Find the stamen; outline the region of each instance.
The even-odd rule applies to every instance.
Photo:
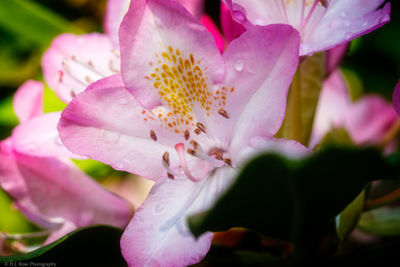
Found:
[[[195,128],[197,129],[194,129],[194,133],[198,135],[202,132],[201,131],[199,128]]]
[[[200,149],[192,149],[188,148],[186,152],[191,155],[199,158],[200,159],[204,160],[211,164],[212,166],[217,167],[221,166],[221,164],[220,160],[222,160],[222,152],[220,158],[214,158],[210,156],[205,153]]]
[[[196,150],[199,146],[199,145],[196,141],[192,139],[192,141],[191,139],[189,143],[193,146],[193,148]]]
[[[150,137],[155,141],[157,141],[157,137],[155,131],[154,130],[150,130]]]
[[[232,163],[231,159],[227,158],[225,158],[224,161],[226,164],[232,167]]]
[[[169,156],[169,152],[165,152],[163,155],[162,159],[163,161],[163,165],[165,162],[166,166],[170,167],[168,166],[170,166]]]
[[[196,151],[193,149],[189,149],[191,148],[187,149],[187,153],[193,156],[196,156]]]
[[[229,115],[226,110],[225,110],[221,108],[218,112],[220,115],[227,119],[229,119]]]
[[[205,125],[199,122],[197,122],[196,125],[198,128],[199,129],[203,132],[206,133],[206,127],[204,126]]]
[[[319,0],[322,6],[326,8],[327,6],[328,8],[328,1],[326,0]]]
[[[1,232],[1,236],[6,239],[19,240],[23,239],[27,239],[41,237],[50,235],[54,229],[47,229],[49,230],[45,230],[37,232],[16,234],[12,234]]]
[[[300,32],[304,32],[303,31],[307,25],[316,7],[320,0],[314,0],[314,2],[308,13],[308,14],[305,20],[304,19],[302,26],[301,24]]]
[[[120,69],[115,67],[114,64],[113,60],[111,58],[109,61],[109,68],[112,72],[119,73],[120,73]]]
[[[212,156],[216,157],[214,158],[218,160],[223,160],[223,152],[225,152],[220,149],[215,147],[213,148],[211,148],[208,154],[211,156]]]
[[[190,132],[187,130],[185,130],[184,134],[185,140],[189,140],[190,136]]]
[[[207,161],[203,173],[200,178],[195,178],[191,173],[188,167],[185,155],[185,147],[183,143],[178,143],[175,147],[176,150],[181,163],[181,166],[184,172],[188,179],[194,182],[200,182],[205,176],[208,172],[209,167],[209,163]]]
[[[167,170],[167,174],[168,178],[172,179],[176,176],[178,175],[174,173],[170,168],[169,152],[165,152],[162,157],[162,163],[163,167]]]

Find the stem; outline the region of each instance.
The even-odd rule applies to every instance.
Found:
[[[368,211],[369,210],[375,209],[392,203],[400,199],[400,188],[399,188],[394,191],[388,194],[378,198],[370,200],[365,203],[364,210]]]

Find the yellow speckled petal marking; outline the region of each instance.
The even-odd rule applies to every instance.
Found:
[[[223,108],[226,104],[228,95],[234,91],[234,88],[229,89],[224,86],[214,92],[210,87],[207,75],[207,68],[202,69],[201,60],[196,59],[192,53],[185,55],[181,51],[170,46],[167,50],[160,53],[155,53],[156,62],[150,61],[149,65],[153,68],[153,72],[144,77],[152,82],[153,88],[157,91],[166,107],[164,108],[157,108],[149,112],[143,111],[143,114],[146,114],[145,119],[157,119],[177,133],[182,133],[188,129],[195,127],[196,123],[193,113],[194,106],[202,108],[208,117],[213,113],[225,114],[226,112]]]

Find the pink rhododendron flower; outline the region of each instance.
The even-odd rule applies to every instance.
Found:
[[[60,142],[57,146],[53,141],[58,137],[56,129],[59,114],[42,114],[43,84],[35,81],[28,81],[19,88],[14,98],[14,110],[21,122],[13,132],[11,137],[0,142],[0,187],[8,193],[14,200],[15,205],[33,222],[46,229],[45,233],[51,233],[45,243],[49,243],[78,228],[94,224],[107,224],[119,227],[125,227],[132,216],[132,210],[128,202],[108,192],[77,168],[64,156],[73,155],[63,147]],[[30,150],[21,144],[27,139],[33,142],[35,137],[41,139],[35,142],[35,148]]]
[[[261,149],[278,150],[297,157],[309,151],[295,141],[277,140],[273,137],[280,127],[285,113],[288,88],[298,65],[299,37],[298,32],[288,25],[256,26],[251,28],[238,38],[231,42],[222,56],[219,52],[209,31],[176,2],[165,0],[134,0],[120,27],[121,61],[122,76],[113,75],[92,84],[81,94],[74,98],[63,112],[59,125],[60,136],[64,144],[73,152],[110,164],[116,169],[128,171],[157,181],[144,203],[136,212],[121,241],[122,253],[130,266],[185,266],[200,261],[210,248],[212,233],[206,233],[196,240],[189,232],[186,220],[188,215],[207,209],[232,181],[237,169],[248,157]]]
[[[313,134],[311,146],[317,144],[332,127],[344,127],[348,132],[353,141],[357,144],[378,144],[382,139],[397,119],[397,116],[392,106],[378,95],[366,95],[354,103],[351,100],[349,96],[347,86],[340,72],[336,71],[325,82],[320,97],[317,109],[313,130]]]
[[[300,55],[309,55],[319,51],[326,50],[342,43],[347,42],[359,36],[367,33],[390,21],[390,3],[388,3],[381,9],[377,9],[385,0],[274,0],[225,0],[235,19],[247,28],[253,25],[266,25],[278,23],[290,24],[300,32],[301,38]]]

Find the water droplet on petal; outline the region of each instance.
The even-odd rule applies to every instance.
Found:
[[[109,131],[102,129],[101,129],[99,134],[100,138],[104,140],[107,143],[117,144],[118,143],[120,138],[120,134],[115,132]]]
[[[244,62],[242,60],[238,60],[235,62],[235,66],[234,66],[236,71],[240,71],[239,72],[243,70],[244,66]]]
[[[364,21],[362,25],[362,27],[364,27],[368,26],[369,22],[368,24],[368,21]]]
[[[121,98],[119,101],[119,104],[124,105],[126,105],[128,102],[129,101],[125,98]]]
[[[156,216],[157,215],[161,214],[164,210],[164,204],[158,204],[154,207],[153,212]]]
[[[380,18],[379,19],[379,23],[384,23],[390,19],[391,18],[387,15],[384,16]]]
[[[115,164],[115,168],[118,170],[120,170],[124,168],[124,167],[123,163],[118,162]]]
[[[139,215],[135,215],[135,220],[136,218],[137,222],[142,223],[146,222],[145,221],[144,217]]]
[[[346,40],[350,40],[353,36],[354,34],[351,32],[347,32],[344,37]]]

